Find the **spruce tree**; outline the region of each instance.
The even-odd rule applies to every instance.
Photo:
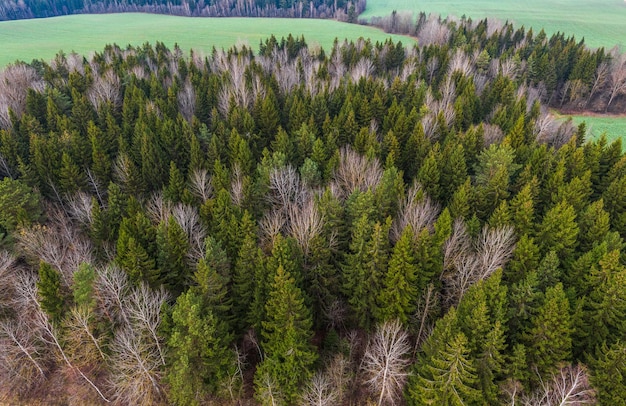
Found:
[[[42,261],[39,266],[39,279],[37,283],[38,298],[41,308],[45,311],[52,321],[59,322],[62,318],[64,314],[65,296],[63,290],[61,278],[61,274],[49,264]]]
[[[300,386],[312,375],[312,367],[318,355],[310,343],[313,334],[312,329],[312,320],[308,309],[304,304],[302,292],[296,285],[294,278],[283,267],[278,265],[265,308],[267,316],[267,321],[263,322],[262,333],[262,347],[265,353],[263,361],[259,364],[255,373],[255,385],[258,389],[263,386],[263,380],[267,375],[275,382],[287,404],[293,404],[298,398]]]
[[[166,372],[166,380],[170,385],[169,397],[175,404],[186,405],[197,405],[206,404],[208,395],[216,392],[220,384],[234,372],[234,354],[228,347],[230,343],[230,336],[227,329],[206,303],[200,293],[191,289],[179,296],[172,310],[171,321],[171,327],[172,331],[167,343],[169,348]]]
[[[571,360],[572,341],[571,336],[572,329],[569,302],[563,290],[563,284],[559,283],[555,286],[547,289],[543,303],[531,321],[531,329],[524,335],[524,339],[528,353],[529,362],[537,371],[541,377],[545,377],[557,369],[560,362]]]
[[[414,236],[411,226],[407,226],[393,249],[389,262],[388,268],[382,282],[382,290],[378,293],[376,318],[380,321],[399,319],[405,326],[414,312],[418,293],[416,289],[417,275],[417,267],[415,263],[413,249]]]

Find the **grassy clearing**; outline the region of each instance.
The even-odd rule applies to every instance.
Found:
[[[465,15],[474,19],[489,17],[513,21],[517,24],[532,27],[536,33],[543,27],[549,35],[559,31],[584,39],[589,46],[610,48],[616,44],[622,47],[626,46],[626,2],[622,0],[475,0],[468,1],[450,0],[367,0],[367,9],[360,17],[365,18],[388,15],[394,10],[431,13],[460,16]]]
[[[587,139],[595,139],[604,133],[609,141],[610,142],[618,138],[622,138],[622,149],[626,152],[626,117],[610,117],[602,116],[598,117],[592,116],[572,116],[574,123],[578,124],[585,121],[588,129],[587,134]]]
[[[106,44],[116,43],[121,46],[131,45],[141,45],[147,41],[153,43],[160,41],[171,47],[176,43],[184,50],[193,49],[208,53],[213,48],[228,48],[240,41],[248,42],[256,51],[260,40],[274,34],[277,38],[286,37],[291,33],[295,36],[303,35],[309,45],[318,44],[326,50],[330,49],[335,38],[347,39],[369,38],[373,41],[383,41],[390,37],[395,41],[401,41],[405,44],[414,42],[408,37],[387,34],[377,29],[363,26],[316,19],[220,18],[193,18],[146,14],[129,13],[125,14],[79,15],[40,19],[0,22],[0,66],[19,60],[30,61],[34,59],[51,60],[60,49],[67,53],[73,51],[83,54],[102,50]]]

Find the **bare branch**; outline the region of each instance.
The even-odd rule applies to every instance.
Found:
[[[367,191],[368,189],[375,190],[382,178],[383,171],[379,161],[375,158],[370,159],[359,154],[349,147],[345,147],[340,150],[340,158],[338,167],[334,175],[334,186],[333,191],[338,194],[338,197],[342,199],[347,198],[350,194],[356,190]]]
[[[197,169],[191,173],[190,178],[190,191],[196,196],[200,198],[203,202],[207,200],[212,197],[213,193],[212,179],[207,170],[203,169]]]
[[[408,335],[402,328],[400,322],[396,320],[379,325],[368,345],[365,353],[362,367],[367,377],[365,384],[378,396],[378,405],[393,404],[398,400],[408,375],[406,369],[410,362],[407,356],[411,349],[408,339]]]

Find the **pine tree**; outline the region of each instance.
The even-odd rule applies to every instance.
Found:
[[[604,204],[602,198],[588,205],[580,215],[578,222],[580,228],[579,239],[579,251],[584,252],[589,251],[595,243],[602,241],[610,229],[610,216],[604,209]]]
[[[86,263],[82,263],[74,274],[73,276],[74,282],[72,287],[74,303],[77,307],[92,310],[96,304],[96,299],[94,289],[94,282],[96,275],[94,267],[90,264]]]
[[[465,181],[467,177],[467,171],[464,148],[461,144],[447,144],[442,155],[446,164],[441,167],[440,189],[442,193],[442,199],[444,202],[448,202],[452,199],[454,194]]]
[[[582,326],[577,326],[576,332],[583,332],[583,337],[580,341],[586,351],[590,353],[604,343],[610,345],[623,339],[626,334],[626,302],[623,297],[626,290],[626,267],[620,263],[620,252],[616,250],[608,253],[592,269],[587,282],[592,289],[589,295],[583,302],[583,313],[581,319]]]
[[[169,397],[175,404],[196,405],[207,403],[207,396],[216,392],[220,384],[234,371],[234,355],[228,347],[230,343],[230,336],[227,329],[204,301],[202,295],[191,289],[179,296],[172,310],[171,323],[172,332],[168,340],[169,353],[166,374],[166,379],[170,386]]]
[[[508,198],[509,194],[509,185],[511,177],[520,167],[514,163],[515,157],[515,152],[509,145],[503,144],[499,145],[495,144],[491,144],[489,148],[481,153],[478,157],[478,162],[475,167],[478,204],[477,210],[482,218],[487,218],[500,203],[501,200]]]
[[[169,171],[169,181],[167,186],[164,190],[163,196],[171,202],[176,203],[181,202],[184,195],[185,189],[185,181],[183,176],[181,172],[173,161],[171,161]]]
[[[61,278],[61,274],[49,264],[42,261],[39,267],[39,280],[37,283],[38,296],[41,307],[48,315],[52,321],[59,322],[62,318],[64,313],[65,297],[63,290]]]
[[[256,270],[260,265],[262,268],[262,253],[257,244],[256,228],[253,220],[249,213],[245,211],[241,222],[242,242],[233,269],[232,283],[233,305],[233,311],[237,325],[236,331],[241,331],[250,321],[249,315],[252,311],[251,307],[254,297],[254,292],[256,288],[255,279]]]
[[[188,283],[189,273],[189,268],[186,260],[189,249],[189,243],[186,235],[184,231],[171,215],[166,221],[161,222],[157,228],[156,234],[156,238],[158,253],[158,260],[159,276],[158,283],[162,284],[176,295],[182,291],[184,286]]]
[[[80,190],[84,190],[86,186],[86,181],[82,172],[67,152],[63,152],[61,162],[61,167],[59,173],[59,185],[62,192],[69,196],[70,196]]]
[[[399,319],[401,323],[406,325],[409,319],[414,313],[418,293],[416,289],[417,275],[417,268],[413,253],[414,248],[413,245],[414,236],[411,226],[407,226],[393,249],[388,268],[383,280],[382,285],[383,289],[378,294],[378,310],[375,317],[380,321]]]
[[[597,398],[600,405],[618,405],[623,403],[626,398],[626,345],[622,342],[618,342],[609,346],[605,344],[599,349],[597,357],[591,361],[592,370],[591,379],[593,386],[597,391]]]
[[[576,247],[579,230],[576,220],[576,214],[573,207],[563,200],[547,212],[544,217],[538,231],[538,241],[542,242],[541,246],[544,254],[550,251],[555,251],[558,257],[562,261],[572,261],[571,257]]]
[[[429,360],[428,364],[424,365],[419,369],[424,372],[419,374],[417,384],[409,388],[409,404],[416,405],[455,405],[478,404],[481,398],[480,392],[476,387],[478,383],[478,379],[467,349],[467,339],[462,333],[458,333],[449,341],[445,343],[441,352]]]
[[[438,143],[436,143],[431,150],[419,169],[416,179],[422,186],[426,192],[432,199],[440,200],[441,166],[442,161]]]
[[[559,283],[555,286],[547,289],[544,301],[536,315],[531,321],[532,326],[524,336],[530,364],[537,369],[540,376],[545,377],[558,368],[558,363],[569,360],[571,356],[572,343],[571,334],[571,319],[569,302],[563,290],[563,284]]]
[[[280,265],[276,271],[265,309],[267,316],[267,321],[263,322],[262,337],[262,345],[265,355],[263,361],[258,365],[255,375],[255,385],[258,389],[263,386],[263,380],[265,376],[270,377],[278,387],[287,404],[292,404],[297,400],[300,386],[309,379],[312,373],[312,367],[318,356],[310,343],[312,336],[312,321],[309,311],[305,305],[301,290],[297,287],[294,278]]]

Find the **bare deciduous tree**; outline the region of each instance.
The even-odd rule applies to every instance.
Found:
[[[200,198],[203,202],[207,200],[212,197],[213,193],[212,178],[206,169],[195,169],[190,175],[189,184],[190,182],[190,191],[196,196]]]
[[[415,236],[417,236],[424,227],[432,228],[439,214],[440,210],[439,205],[431,200],[422,190],[419,184],[415,183],[409,190],[401,205],[397,216],[394,220],[391,230],[391,237],[395,242],[399,239],[405,228],[409,225],[412,227]]]
[[[120,80],[116,73],[111,68],[102,75],[95,75],[91,86],[87,92],[87,97],[96,110],[99,110],[103,104],[109,103],[118,108],[121,104],[121,85]]]
[[[313,239],[321,233],[324,224],[322,215],[319,212],[312,197],[308,197],[302,205],[292,205],[289,210],[288,215],[289,222],[288,227],[289,234],[296,239],[305,256],[309,255],[310,244]]]
[[[24,230],[17,235],[18,245],[26,257],[38,262],[40,260],[48,263],[56,268],[61,273],[64,284],[68,287],[72,285],[73,275],[81,263],[92,263],[94,258],[93,247],[90,240],[83,235],[62,210],[53,207],[47,210],[49,222],[44,226],[36,225]]]
[[[196,103],[196,97],[194,88],[188,77],[187,79],[182,87],[179,91],[177,97],[179,110],[185,119],[190,123],[195,113]]]
[[[130,284],[126,273],[115,265],[110,265],[97,273],[97,277],[94,284],[95,291],[98,298],[98,302],[101,306],[100,313],[104,315],[110,320],[118,325],[125,325],[129,323],[128,317],[126,313],[124,299],[127,295],[130,288]]]
[[[7,129],[11,127],[11,121],[9,115],[9,110],[11,110],[19,117],[25,112],[27,92],[29,88],[42,93],[45,87],[44,82],[35,69],[24,63],[10,65],[0,73],[0,128]]]
[[[362,78],[367,78],[371,77],[374,71],[374,65],[370,58],[364,57],[359,60],[352,69],[350,73],[350,76],[353,82],[358,82]]]
[[[273,406],[275,406],[283,404],[282,397],[278,385],[268,373],[267,373],[260,377],[257,385],[256,396],[261,399],[263,404],[267,404]]]
[[[174,219],[186,234],[190,247],[188,254],[193,263],[195,262],[204,256],[205,247],[204,242],[206,235],[207,235],[206,228],[202,225],[198,211],[195,207],[179,203],[171,209],[171,214]]]
[[[80,368],[73,363],[61,343],[61,337],[60,332],[57,327],[53,324],[44,310],[40,307],[38,302],[36,302],[33,320],[35,326],[42,331],[42,337],[43,341],[54,349],[60,356],[63,361],[71,371],[78,373],[88,385],[92,387],[105,402],[109,403],[110,401],[92,379],[87,376]]]
[[[383,404],[395,404],[402,391],[403,387],[408,376],[406,369],[410,362],[407,356],[412,348],[409,344],[408,335],[403,329],[399,321],[395,320],[379,325],[370,340],[364,355],[362,367],[367,378],[365,384],[369,386],[378,398],[377,402],[379,406]]]
[[[620,54],[618,50],[614,49],[612,52],[612,58],[609,76],[609,88],[608,99],[605,111],[607,111],[616,97],[626,93],[626,54]]]
[[[338,167],[334,175],[334,186],[333,190],[340,199],[347,198],[350,194],[356,190],[366,191],[369,189],[375,190],[382,178],[383,172],[382,168],[378,159],[374,158],[368,158],[359,154],[349,147],[345,147],[340,150],[340,158]]]
[[[441,276],[446,285],[446,302],[450,305],[456,304],[470,287],[478,281],[486,279],[499,268],[503,267],[511,256],[515,246],[515,235],[512,227],[506,226],[492,229],[487,226],[483,227],[481,234],[476,241],[472,242],[469,237],[462,220],[458,219],[454,224],[452,233],[444,247],[444,271]]]
[[[14,320],[6,319],[0,321],[0,383],[1,391],[7,393],[20,393],[26,391],[34,385],[45,378],[45,366],[48,360],[48,353],[42,344],[41,331],[28,324],[24,314]]]
[[[609,63],[607,61],[603,61],[603,62],[599,64],[594,75],[594,81],[591,87],[585,106],[589,105],[593,98],[607,83],[609,77],[610,67]]]
[[[277,210],[273,210],[265,213],[262,219],[260,220],[259,225],[260,234],[265,246],[269,247],[273,246],[274,240],[281,232],[287,223],[287,220],[282,212]]]
[[[551,381],[547,382],[542,381],[540,387],[531,395],[522,397],[521,402],[523,406],[556,406],[575,405],[580,406],[590,404],[595,404],[595,394],[589,382],[586,368],[581,365],[576,366],[566,366],[553,376]]]
[[[417,36],[419,42],[422,46],[435,45],[444,45],[449,39],[450,35],[450,31],[445,22],[441,21],[439,16],[432,14],[430,14],[427,20],[419,29]]]
[[[124,308],[128,315],[128,318],[136,331],[145,331],[152,342],[148,345],[155,347],[162,365],[165,365],[165,359],[164,352],[161,345],[161,339],[157,333],[161,320],[161,308],[168,298],[167,292],[162,288],[158,290],[150,289],[147,284],[142,282],[139,286],[131,290],[124,304]]]
[[[485,148],[494,143],[498,143],[504,138],[504,134],[500,127],[496,125],[490,124],[483,124],[484,133],[483,136],[483,141]]]
[[[110,384],[114,399],[120,404],[147,405],[157,404],[163,396],[162,389],[160,385],[161,374],[160,370],[162,365],[158,351],[154,346],[148,345],[142,337],[141,331],[128,326],[116,331],[115,336],[109,347],[110,355],[111,380]]]
[[[103,336],[95,337],[92,327],[92,323],[94,315],[91,309],[80,307],[73,307],[65,321],[65,327],[70,333],[67,338],[68,355],[76,366],[80,367],[97,365],[106,360],[103,350]]]
[[[81,191],[68,198],[68,209],[70,216],[81,224],[85,226],[90,226],[93,220],[92,213],[92,199],[90,195]]]
[[[339,399],[337,392],[333,390],[332,382],[326,374],[319,372],[317,372],[311,379],[307,385],[304,392],[302,402],[303,405],[318,406],[329,406],[338,404]]]
[[[456,71],[467,77],[471,76],[474,70],[474,66],[470,57],[460,48],[458,48],[452,57],[449,64],[448,71],[448,76],[452,76]]]

